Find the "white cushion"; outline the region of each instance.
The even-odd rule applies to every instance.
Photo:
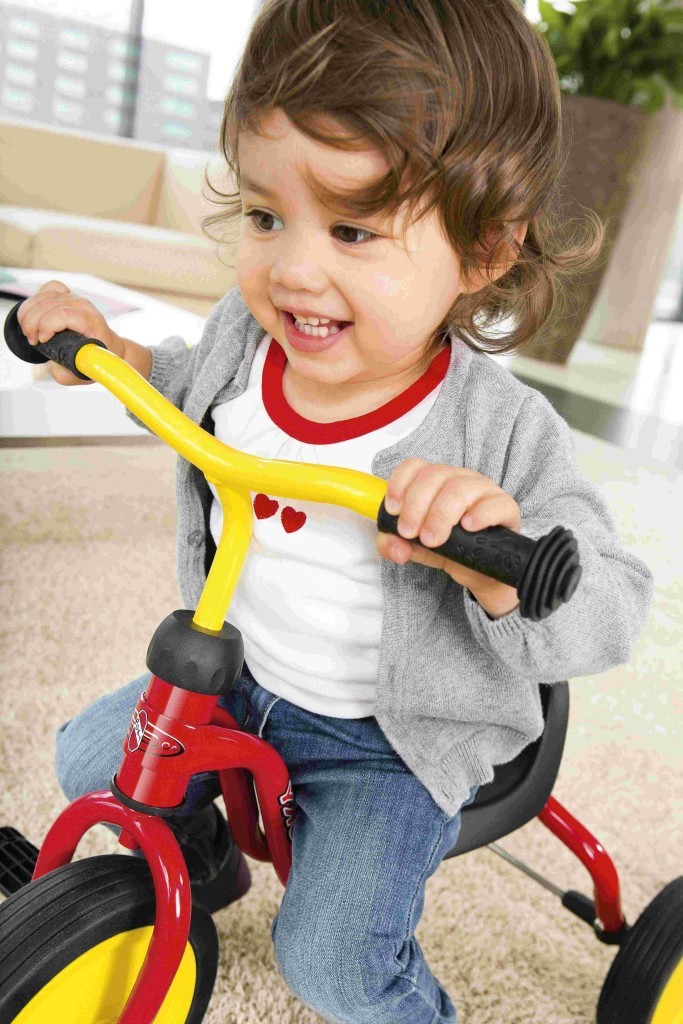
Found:
[[[28,123],[4,116],[0,120],[0,194],[4,202],[23,207],[36,207],[132,222],[152,223],[166,152],[164,146],[57,127],[41,123]]]

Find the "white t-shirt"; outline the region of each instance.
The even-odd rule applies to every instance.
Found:
[[[242,632],[246,661],[255,679],[268,690],[314,713],[341,718],[359,718],[374,715],[383,610],[376,523],[350,510],[325,503],[284,499],[251,491],[254,514],[252,542],[229,608],[229,620]],[[351,468],[370,473],[374,454],[410,434],[424,419],[436,399],[449,366],[451,347],[441,351],[421,378],[380,408],[355,418],[320,424],[296,414],[285,398],[282,385],[286,354],[278,342],[267,333],[256,348],[245,392],[230,401],[216,405],[212,411],[216,437],[231,446],[258,457]],[[214,496],[209,524],[215,544],[219,541],[224,515],[214,486],[210,485]]]

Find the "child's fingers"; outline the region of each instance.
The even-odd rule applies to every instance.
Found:
[[[457,499],[458,483],[452,480],[453,469],[448,467],[432,466],[423,469],[418,473],[405,492],[397,524],[397,529],[401,536],[407,539],[417,538],[425,525],[425,521],[430,521],[441,533],[450,515],[450,525],[453,525],[454,506],[464,507],[461,500]],[[440,497],[445,490],[451,497],[450,504]],[[451,531],[448,527],[446,535]]]
[[[519,532],[521,524],[519,508],[513,497],[501,490],[491,481],[466,479],[449,482],[437,494],[419,531],[419,542],[430,547],[437,547],[447,542],[454,525],[459,524],[463,529],[473,532],[497,525],[504,526]]]
[[[493,526],[503,526],[516,532],[520,532],[521,526],[521,516],[518,504],[512,496],[501,490],[496,490],[491,493],[483,495],[467,508],[466,514],[462,517],[460,524],[463,528],[472,531],[478,531]]]
[[[86,312],[71,305],[64,304],[45,311],[39,321],[37,333],[38,341],[44,343],[61,331],[69,329],[83,333],[87,330],[90,317]]]
[[[430,551],[412,542],[393,535],[379,532],[377,540],[377,550],[380,555],[399,564],[404,564],[409,561],[418,562],[434,568],[443,569],[446,562],[445,556]]]
[[[31,344],[44,343],[48,341],[57,333],[67,328],[88,335],[90,331],[91,318],[88,310],[83,308],[81,304],[85,301],[73,295],[64,300],[60,296],[47,294],[41,303],[28,312],[21,328]]]
[[[444,482],[454,472],[453,467],[439,464],[433,464],[417,458],[409,458],[398,465],[391,475],[385,497],[385,507],[390,514],[395,515],[400,513],[399,524],[405,527],[421,519],[420,512],[425,512],[434,496]]]
[[[386,510],[392,515],[396,515],[400,509],[406,487],[423,467],[430,465],[426,460],[415,458],[409,458],[401,462],[393,471],[389,479],[384,501]]]
[[[502,490],[494,481],[471,469],[443,464],[433,464],[419,458],[411,458],[399,464],[390,477],[385,498],[385,507],[390,514],[398,516],[397,529],[400,536],[406,540],[418,539],[421,544],[431,548],[444,544],[457,523],[473,532],[494,525],[501,525],[520,532],[521,522],[519,507],[513,497]]]
[[[49,281],[42,285],[35,294],[23,301],[19,306],[17,313],[18,323],[28,338],[27,327],[35,318],[36,310],[48,307],[55,302],[56,296],[70,293],[68,287],[59,281]]]
[[[61,293],[66,293],[70,291],[69,287],[61,281],[55,279],[44,283],[38,290],[37,294],[48,292]]]
[[[48,371],[52,377],[58,384],[72,386],[92,384],[94,380],[83,380],[66,368],[60,364],[51,360],[46,363]]]
[[[463,476],[455,476],[451,475],[437,491],[417,528],[417,535],[421,543],[434,548],[446,542],[453,528],[469,511],[487,489],[496,486],[481,477]]]
[[[378,532],[377,548],[379,553],[384,557],[400,562],[406,562],[410,557],[413,546],[413,542],[399,537],[394,534],[390,534]]]
[[[495,525],[502,525],[518,531],[521,525],[519,509],[514,499],[499,488],[491,481],[479,475],[451,475],[434,494],[431,487],[422,487],[423,476],[419,475],[406,493],[397,525],[402,537],[418,538],[420,543],[429,547],[437,547],[447,541],[454,526],[459,523],[465,530],[476,531]],[[401,529],[404,509],[408,525]],[[416,519],[408,519],[414,509],[416,513]],[[412,495],[419,488],[414,500]]]
[[[408,539],[420,537],[421,542],[429,546],[434,546],[445,541],[453,527],[471,504],[479,498],[484,491],[495,485],[480,475],[464,469],[460,470],[451,466],[438,464],[428,464],[419,470],[408,485],[403,497],[397,525],[400,535]]]
[[[42,317],[47,310],[54,308],[56,304],[61,305],[63,301],[57,294],[48,292],[44,293],[39,292],[21,304],[17,313],[18,322],[24,334],[32,345],[37,343],[38,326]]]

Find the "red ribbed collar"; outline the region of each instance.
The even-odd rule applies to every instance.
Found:
[[[451,349],[450,344],[435,356],[425,373],[404,391],[377,409],[356,417],[325,423],[318,423],[299,415],[289,404],[283,392],[283,376],[286,359],[285,351],[275,338],[271,338],[264,363],[262,378],[262,397],[265,409],[273,422],[292,438],[311,444],[331,444],[358,437],[378,429],[396,420],[420,403],[445,377],[450,363]]]

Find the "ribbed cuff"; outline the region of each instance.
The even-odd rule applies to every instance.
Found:
[[[517,636],[527,628],[528,620],[522,618],[519,605],[512,611],[498,618],[491,618],[469,590],[465,590],[465,610],[474,632],[479,639],[491,641]]]
[[[163,345],[152,347],[150,350],[152,354],[152,366],[149,381],[153,387],[163,393],[167,382],[172,374],[173,370],[177,368],[179,362],[178,355],[184,356],[188,347],[180,336],[174,336],[164,339]]]

